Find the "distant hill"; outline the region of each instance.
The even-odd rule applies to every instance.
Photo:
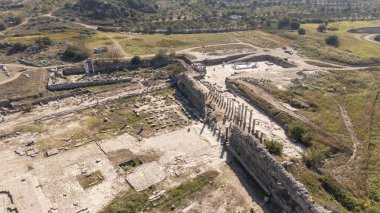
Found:
[[[320,3],[316,0],[267,0],[265,1],[257,0],[159,0],[155,1],[147,0],[79,0],[75,3],[68,3],[62,8],[53,14],[69,19],[78,19],[82,22],[104,26],[112,26],[136,30],[140,29],[155,30],[159,29],[164,30],[171,27],[175,29],[201,29],[206,27],[215,29],[218,28],[239,28],[252,25],[255,26],[264,24],[264,20],[276,19],[285,15],[305,21],[316,22],[329,19],[338,20],[365,19],[380,18],[380,0],[330,0],[325,3]]]

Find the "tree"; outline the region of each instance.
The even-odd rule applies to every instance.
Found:
[[[14,26],[18,25],[22,23],[22,19],[21,16],[17,16],[12,15],[8,16],[3,20],[8,23],[8,26]]]
[[[166,34],[172,34],[173,32],[173,27],[170,25],[167,27]]]
[[[317,29],[318,32],[323,32],[327,30],[325,29],[327,29],[325,25],[319,25]]]
[[[300,23],[296,21],[292,21],[294,22],[291,22],[290,26],[291,30],[298,30],[300,27]]]
[[[290,18],[288,17],[282,17],[278,22],[278,29],[283,29],[289,27],[290,23]]]
[[[73,46],[68,46],[64,53],[64,56],[66,60],[73,61],[80,61],[85,59],[89,57],[90,54],[88,49],[82,46],[71,45]]]
[[[13,44],[12,48],[8,51],[8,54],[13,54],[23,51],[27,48],[27,46],[21,43],[17,42],[18,43]]]
[[[3,21],[0,20],[0,31],[2,31],[6,30],[7,26],[6,25]]]
[[[269,28],[269,26],[270,28],[272,24],[271,20],[267,19],[266,21],[265,19],[264,26]]]
[[[254,20],[249,20],[248,22],[248,26],[253,29],[255,29],[257,26],[258,25],[256,21]]]
[[[306,34],[306,30],[303,28],[299,28],[298,30],[298,34],[301,35],[305,35]]]
[[[376,35],[374,38],[374,40],[380,42],[380,35]]]
[[[48,37],[42,37],[38,38],[35,42],[35,43],[40,49],[44,49],[53,44],[53,41]]]
[[[141,63],[142,61],[140,57],[138,56],[134,56],[131,60],[131,64],[136,65],[142,64]]]
[[[333,35],[331,36],[330,36],[326,38],[325,39],[325,43],[331,46],[335,46],[335,47],[339,46],[339,38],[337,36]]]

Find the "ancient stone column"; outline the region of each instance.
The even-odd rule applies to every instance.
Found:
[[[264,134],[261,132],[259,136],[259,139],[262,144],[263,142],[263,138]]]
[[[235,107],[235,103],[233,100],[232,103],[230,111],[231,113],[230,120],[233,118],[234,114]]]
[[[244,112],[245,106],[243,102],[241,106],[240,117],[240,121],[239,126],[242,127],[243,126]]]
[[[236,106],[234,110],[234,112],[233,123],[237,124],[238,118],[238,109],[239,111],[238,106]]]
[[[252,127],[251,131],[254,136],[255,133],[255,121],[257,120],[253,119],[252,123]]]
[[[243,131],[245,131],[246,126],[247,114],[248,106],[245,106],[243,120]]]
[[[227,143],[229,134],[229,127],[227,126],[225,126],[225,138],[224,145]]]
[[[251,133],[251,129],[252,125],[251,127],[252,123],[252,114],[253,110],[250,110],[249,122],[248,126],[249,124],[248,129],[248,133]]]

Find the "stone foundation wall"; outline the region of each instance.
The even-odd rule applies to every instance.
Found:
[[[270,199],[284,208],[285,212],[310,213],[323,213],[328,211],[314,202],[311,196],[303,185],[299,182],[289,173],[285,169],[266,149],[264,145],[256,138],[250,134],[247,133],[237,126],[232,123],[229,138],[229,147],[238,157],[249,171],[248,172],[253,173],[258,180],[266,187],[270,194]]]
[[[179,90],[183,93],[192,104],[199,112],[202,117],[204,117],[205,113],[206,103],[206,96],[207,92],[205,88],[203,88],[201,84],[188,74],[182,74],[177,76],[177,86]]]
[[[87,90],[76,89],[76,90],[66,93],[54,96],[41,99],[37,100],[32,103],[33,105],[40,104],[38,103],[46,104],[52,101],[56,101],[61,99],[65,99],[70,97],[83,95],[91,92]]]
[[[271,62],[276,65],[280,66],[284,68],[291,68],[296,66],[280,58],[269,55],[258,55],[256,56],[248,57],[241,60],[237,60],[237,61],[244,62],[254,62],[267,61]]]
[[[221,58],[213,59],[208,59],[201,61],[197,61],[193,63],[201,63],[205,65],[206,66],[211,66],[219,64],[222,64],[224,62],[228,62],[234,60],[250,55],[249,53],[244,53],[246,54],[241,54],[233,55]]]
[[[80,88],[85,87],[96,86],[101,85],[105,85],[119,83],[127,82],[131,82],[132,80],[131,78],[127,78],[127,79],[108,80],[99,81],[83,82],[77,82],[65,84],[51,84],[51,79],[49,79],[49,82],[47,88],[49,90],[63,90]]]

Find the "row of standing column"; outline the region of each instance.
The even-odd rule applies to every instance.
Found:
[[[255,131],[255,125],[256,123],[254,118],[253,120],[253,110],[248,108],[244,103],[240,104],[232,99],[233,98],[228,98],[224,96],[216,90],[212,88],[211,92],[206,95],[206,98],[211,100],[212,104],[215,102],[218,107],[225,110],[224,119],[234,122],[238,126],[249,133],[253,135],[261,141],[259,142],[263,142],[265,135],[259,131]],[[226,125],[225,135],[227,141],[228,139],[229,127]],[[248,115],[249,113],[249,117],[247,117]]]
[[[222,109],[225,109],[225,113],[224,118],[226,120],[232,121],[237,125],[243,129],[244,131],[247,130],[247,132],[254,134],[255,124],[255,120],[254,120],[252,115],[253,111],[247,108],[249,107],[243,103],[236,106],[235,103],[239,103],[230,98],[227,98],[220,93],[216,90],[211,88],[211,92],[206,95],[207,99],[210,99],[213,104],[215,102],[218,107]],[[248,110],[249,112],[249,120],[248,117]]]

